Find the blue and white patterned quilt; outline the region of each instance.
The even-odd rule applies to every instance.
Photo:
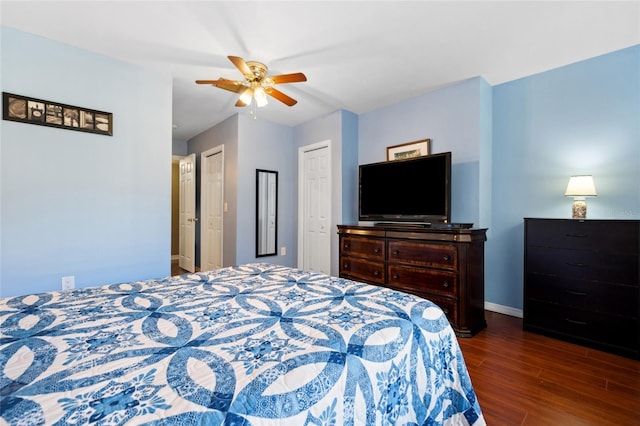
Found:
[[[393,290],[275,265],[257,263],[213,271],[155,280],[0,299],[0,423],[32,425],[117,425],[122,424],[143,425],[485,425],[457,340],[442,311],[431,302]]]

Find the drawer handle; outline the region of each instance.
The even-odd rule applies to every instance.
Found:
[[[449,283],[445,281],[442,283],[442,285],[444,288],[448,288],[449,287]]]
[[[577,296],[587,296],[588,294],[589,293],[583,292],[581,292],[569,290],[565,290],[566,293]]]
[[[444,255],[443,258],[444,261],[448,261],[452,258],[448,255]]]
[[[442,309],[445,314],[447,315],[449,314],[449,310],[448,308],[444,308]]]
[[[565,318],[565,322],[566,321],[573,324],[586,326],[589,323],[582,321],[574,320],[569,318]]]
[[[349,269],[349,265],[348,263],[344,263],[343,266],[344,269]]]
[[[346,243],[344,243],[343,248],[347,249],[350,248],[350,244]]]
[[[565,262],[567,265],[577,267],[586,267],[589,265],[584,263],[578,262]]]
[[[395,249],[392,251],[393,256],[394,255],[398,255],[399,254],[399,250]]]
[[[399,277],[399,275],[395,273],[392,275],[393,279],[398,279]]]
[[[574,238],[587,238],[588,236],[588,234],[566,234],[567,237]]]
[[[379,275],[380,277],[380,271],[376,270],[374,272],[374,276],[378,277]]]
[[[380,252],[380,248],[378,247],[377,247],[374,249],[374,253],[377,254],[381,253]]]

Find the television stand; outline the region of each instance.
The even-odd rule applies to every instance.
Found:
[[[441,307],[458,336],[470,337],[487,326],[484,314],[484,244],[486,240],[486,229],[454,227],[439,228],[418,223],[419,226],[405,226],[394,224],[387,226],[362,226],[338,225],[339,241],[340,277],[371,283],[414,294],[432,301]]]

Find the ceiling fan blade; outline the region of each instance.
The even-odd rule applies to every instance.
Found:
[[[215,85],[217,87],[221,88],[225,90],[231,91],[235,93],[240,93],[247,89],[243,82],[228,80],[223,82],[222,82]]]
[[[264,89],[267,94],[271,96],[285,104],[289,106],[294,106],[297,102],[296,100],[292,98],[280,91],[272,87],[268,87]]]
[[[240,93],[246,88],[242,85],[238,85],[222,84],[219,84],[214,86],[225,90],[227,90],[236,93]]]
[[[246,87],[243,82],[221,78],[217,80],[196,80],[196,84],[209,84],[222,89],[234,92],[235,93],[239,93],[247,88]]]
[[[240,99],[239,98],[235,104],[236,107],[245,107],[248,105]]]
[[[298,72],[300,73],[285,74],[273,76],[269,77],[273,82],[273,84],[278,84],[289,83],[302,82],[307,81],[306,74]]]
[[[222,80],[196,80],[196,84],[211,84],[215,85],[219,83]]]
[[[251,70],[243,58],[234,56],[228,56],[228,58],[244,76],[250,75],[254,75],[253,74]]]

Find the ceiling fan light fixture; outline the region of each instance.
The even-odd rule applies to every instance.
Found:
[[[246,105],[248,105],[251,103],[254,92],[252,88],[246,88],[242,93],[238,99]]]
[[[245,61],[243,58],[235,56],[228,56],[228,58],[245,77],[245,81],[230,80],[223,78],[216,80],[196,80],[196,84],[208,84],[240,95],[235,104],[236,107],[245,107],[251,105],[253,110],[253,106],[262,107],[268,104],[267,98],[270,96],[290,107],[296,104],[297,101],[274,87],[274,85],[307,81],[306,76],[302,72],[269,76],[267,75],[268,67],[262,63],[254,61]]]
[[[260,107],[266,106],[268,103],[267,96],[263,88],[259,87],[254,90],[253,95],[256,101],[257,106]]]

